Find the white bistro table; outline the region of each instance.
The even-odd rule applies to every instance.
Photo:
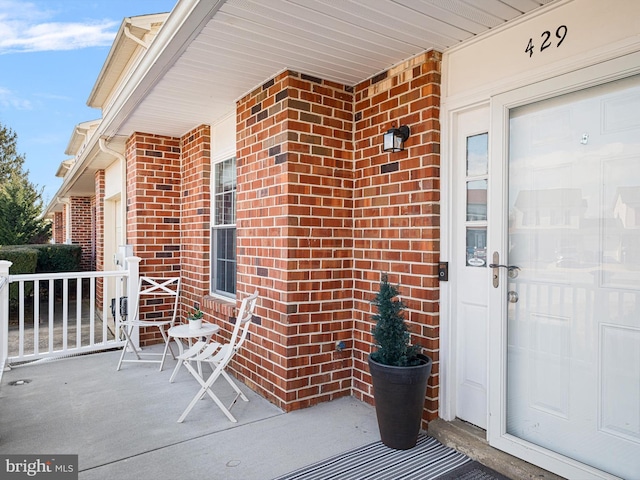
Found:
[[[178,346],[180,357],[184,352],[184,348],[183,339],[187,339],[190,347],[192,346],[194,340],[203,340],[208,342],[213,335],[219,331],[220,327],[217,325],[209,323],[202,323],[201,328],[195,329],[191,328],[188,324],[175,325],[168,330],[168,334],[170,338],[173,338]],[[183,362],[179,360],[170,378],[170,382],[172,383],[182,363]],[[201,377],[202,375],[201,365],[198,364],[198,371]]]

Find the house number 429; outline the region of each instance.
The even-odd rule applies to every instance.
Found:
[[[541,35],[541,43],[539,49],[541,53],[548,48],[553,46],[558,47],[562,44],[566,37],[568,32],[568,29],[566,25],[559,25],[555,31],[555,37],[552,37],[552,33],[549,31],[544,31]],[[536,47],[533,38],[530,38],[524,53],[528,53],[530,58],[532,56]]]

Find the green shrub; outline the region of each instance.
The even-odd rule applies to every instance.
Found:
[[[36,249],[38,253],[38,261],[36,269],[36,273],[69,272],[81,271],[80,267],[82,250],[79,245],[59,244],[39,244],[26,246],[27,248]]]
[[[38,253],[36,249],[19,246],[17,247],[11,246],[0,247],[0,260],[6,260],[12,262],[9,272],[11,275],[26,274],[32,274],[36,272],[38,257]],[[9,296],[10,302],[10,306],[15,307],[19,302],[19,285],[16,283],[10,285]],[[25,282],[24,291],[25,298],[32,295],[33,291],[33,282]]]
[[[82,251],[80,245],[56,244],[33,244],[32,245],[0,246],[0,259],[5,259],[14,262],[9,272],[13,275],[35,273],[75,272],[81,271],[80,264]],[[13,308],[18,304],[19,296],[18,284],[12,284],[10,288],[10,304]],[[42,299],[48,298],[49,290],[49,283],[40,281],[40,294]],[[54,286],[56,298],[62,296],[63,284],[62,280],[55,280]],[[25,282],[25,298],[33,295],[34,282]],[[68,285],[71,293],[75,292],[76,280],[70,280]]]

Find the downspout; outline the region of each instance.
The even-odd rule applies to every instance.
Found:
[[[125,24],[124,27],[123,31],[126,37],[130,39],[139,45],[146,50],[148,49],[149,45],[137,37],[132,34],[130,30],[131,23],[131,19],[127,19]]]
[[[83,137],[82,143],[80,147],[77,151],[77,153],[75,157],[76,159],[81,156],[85,149],[87,145],[87,141],[89,137],[89,130],[87,129],[82,129],[77,126],[76,126],[75,130],[76,134],[77,134]]]
[[[117,158],[123,162],[125,161],[125,158],[123,154],[107,146],[106,141],[106,137],[103,136],[99,138],[99,146],[101,150],[105,153],[109,154]]]
[[[87,136],[88,132],[88,129],[82,129],[76,126],[75,131],[78,134],[83,136],[84,137],[84,141],[86,141]]]

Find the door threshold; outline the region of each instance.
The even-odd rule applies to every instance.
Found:
[[[564,480],[564,478],[490,446],[486,438],[486,431],[467,422],[457,419],[449,422],[439,418],[430,422],[428,426],[428,434],[447,446],[463,453],[477,461],[503,475],[515,480],[533,479],[544,480]]]

